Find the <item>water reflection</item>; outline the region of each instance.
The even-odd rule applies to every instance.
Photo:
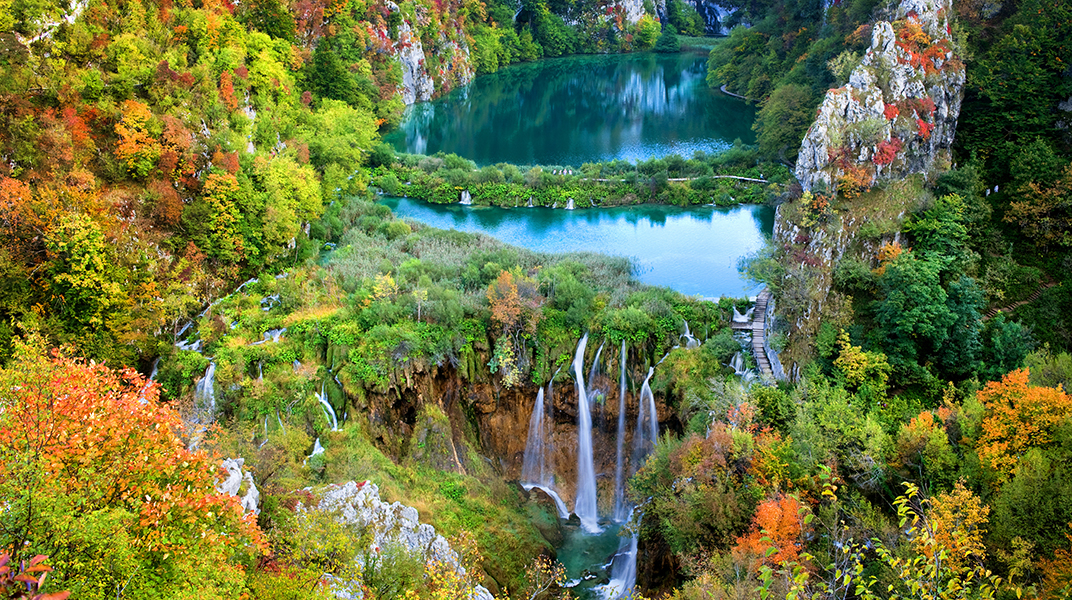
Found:
[[[579,165],[584,162],[622,159],[631,161],[674,153],[689,157],[696,150],[711,152],[727,148],[736,137],[750,143],[755,137],[749,126],[754,119],[753,108],[706,87],[706,55],[698,53],[662,55],[644,54],[568,57],[512,66],[495,74],[478,77],[472,84],[434,102],[409,106],[400,126],[384,138],[399,150],[418,153],[453,152],[484,165],[497,163]]]
[[[500,208],[453,205],[434,205],[410,199],[386,197],[381,201],[399,216],[408,217],[441,228],[472,232],[484,232],[505,242],[543,252],[591,251],[633,258],[637,266],[639,279],[649,284],[667,286],[686,294],[713,297],[722,295],[738,297],[755,291],[737,272],[737,258],[759,249],[773,229],[773,209],[760,206],[746,206],[730,208],[701,207],[687,210],[674,207],[651,205],[628,208],[593,209],[570,211],[541,208]]]

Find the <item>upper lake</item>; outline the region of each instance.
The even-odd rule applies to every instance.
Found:
[[[634,162],[676,153],[688,158],[696,151],[714,153],[730,147],[736,138],[753,144],[754,107],[706,86],[706,53],[685,52],[677,54],[646,53],[578,56],[513,65],[491,75],[485,75],[435,101],[412,105],[406,109],[400,125],[383,138],[401,152],[425,154],[454,153],[474,161],[480,166],[499,163],[579,166],[584,163],[620,159]]]

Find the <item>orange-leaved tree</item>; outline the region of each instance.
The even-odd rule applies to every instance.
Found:
[[[997,471],[1000,480],[1016,472],[1019,456],[1030,447],[1042,447],[1051,443],[1058,426],[1072,416],[1072,399],[1060,387],[1052,388],[1031,386],[1028,382],[1029,374],[1027,368],[1009,372],[1000,382],[991,382],[978,392],[978,397],[987,410],[982,425],[982,433],[977,444],[978,454],[984,463]]]
[[[525,340],[536,333],[538,324],[542,317],[542,307],[546,299],[539,292],[538,285],[535,280],[521,273],[516,267],[513,271],[502,270],[497,279],[489,284],[487,295],[493,321],[500,329],[496,342],[495,354],[493,360],[493,370],[501,370],[504,386],[511,387],[518,383],[528,364]]]
[[[235,598],[240,594],[244,572],[241,561],[262,553],[266,543],[251,514],[244,516],[235,498],[218,492],[214,485],[221,472],[215,456],[185,448],[178,435],[182,424],[175,410],[158,402],[158,386],[130,370],[118,372],[99,364],[69,358],[58,352],[46,357],[39,345],[19,345],[14,360],[0,374],[0,496],[5,503],[0,515],[0,547],[13,548],[17,559],[47,554],[56,570],[50,582],[59,589],[68,588],[77,598],[132,597],[176,597]]]
[[[810,509],[792,495],[780,495],[762,502],[758,507],[750,531],[737,539],[737,544],[734,549],[734,554],[755,554],[763,560],[761,564],[776,565],[785,562],[796,562],[801,549],[805,515]]]

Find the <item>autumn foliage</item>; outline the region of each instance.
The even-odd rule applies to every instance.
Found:
[[[8,503],[0,518],[0,546],[10,546],[27,555],[48,554],[57,570],[56,584],[71,589],[77,597],[97,597],[125,581],[136,598],[138,589],[181,590],[196,585],[212,597],[225,597],[238,590],[244,570],[231,559],[237,554],[255,555],[264,548],[265,541],[252,516],[244,516],[236,498],[215,491],[219,468],[216,456],[184,447],[179,435],[182,425],[176,412],[158,401],[158,386],[130,370],[116,372],[102,365],[71,359],[56,353],[48,358],[24,347],[10,367],[0,373],[0,495]]]
[[[1072,415],[1072,399],[1060,388],[1035,387],[1028,384],[1028,369],[1019,369],[1008,374],[999,382],[990,382],[977,395],[986,408],[986,416],[982,424],[982,434],[978,442],[977,450],[982,461],[1004,477],[1015,473],[1019,456],[1027,449],[1033,447],[1043,447],[1054,441],[1054,436],[1058,426]]]
[[[752,526],[748,533],[738,538],[734,550],[735,554],[751,553],[762,558],[763,564],[775,565],[785,562],[796,562],[803,544],[801,535],[804,527],[803,514],[808,510],[796,497],[786,495],[769,499],[758,505]],[[777,550],[768,555],[770,548]]]

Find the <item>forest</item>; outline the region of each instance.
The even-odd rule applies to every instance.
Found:
[[[331,598],[352,583],[366,599],[471,599],[478,584],[496,598],[564,598],[573,595],[556,554],[565,529],[551,504],[519,485],[520,456],[533,397],[554,385],[557,426],[574,429],[574,353],[582,336],[590,336],[589,365],[604,343],[635,397],[648,372],[662,437],[626,485],[639,516],[626,527],[639,541],[635,598],[1066,598],[1072,593],[1072,289],[1072,6],[1054,0],[953,0],[944,36],[929,36],[880,0],[725,0],[725,36],[710,51],[708,83],[757,103],[756,141],[716,154],[580,165],[478,165],[460,156],[400,154],[381,140],[422,78],[440,95],[513,63],[580,53],[675,51],[677,35],[703,36],[705,21],[690,2],[387,0],[0,0],[0,592],[11,598]],[[638,283],[628,259],[584,253],[548,255],[395,217],[376,197],[401,191],[426,201],[510,206],[765,203],[779,206],[775,239],[739,267],[773,293],[777,316],[769,344],[788,368],[785,380],[741,378],[758,361],[731,325],[748,298],[705,300]],[[900,160],[900,139],[862,163],[838,153],[836,185],[804,189],[792,169],[826,96],[850,83],[880,21],[891,21],[897,45],[921,69],[941,51],[965,71],[949,163],[890,180],[882,169]],[[454,563],[428,559],[322,507],[325,490],[345,482],[373,483],[384,500],[412,507],[451,544]],[[886,105],[886,119],[921,147],[935,126],[933,99]],[[253,512],[220,487],[224,457],[241,457],[260,497]]]

